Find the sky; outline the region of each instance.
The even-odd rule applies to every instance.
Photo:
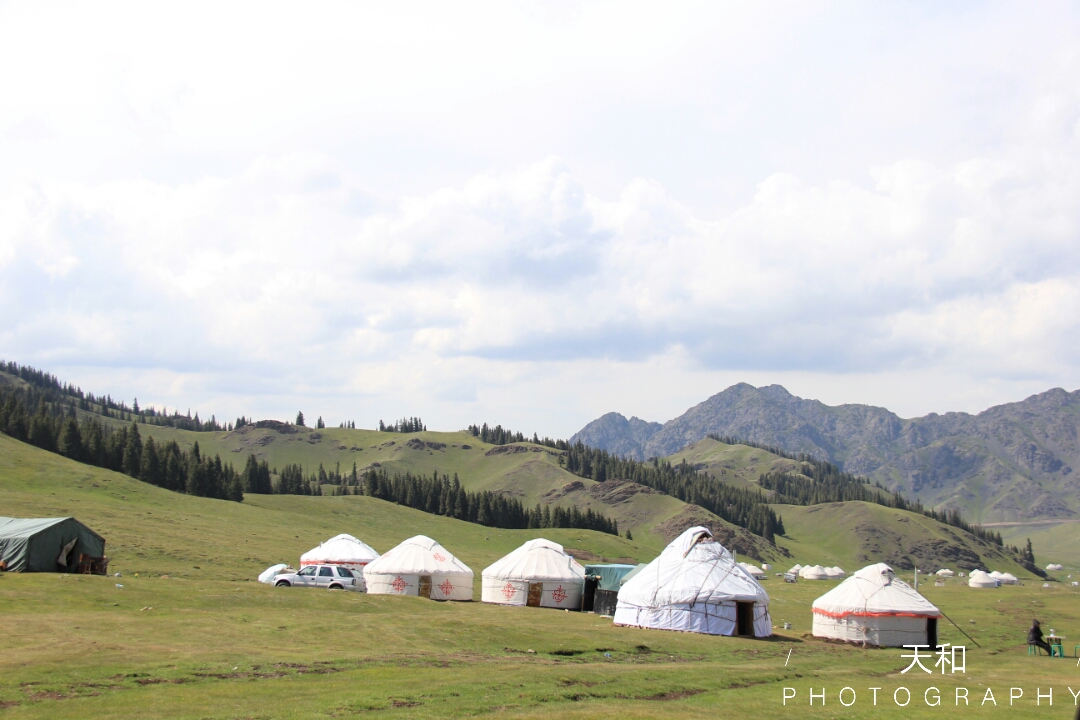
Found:
[[[360,427],[417,415],[432,429],[453,430],[484,422],[564,438],[609,410],[663,422],[734,383],[781,384],[803,398],[884,405],[906,418],[946,410],[975,412],[1055,387],[1080,388],[1080,5],[1068,2],[584,3],[561,1],[509,3],[0,3],[0,358],[44,369],[97,394],[209,416],[352,421]]]

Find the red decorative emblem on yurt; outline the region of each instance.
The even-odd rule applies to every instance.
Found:
[[[512,583],[508,582],[501,591],[507,601],[511,601],[516,593],[516,589]]]
[[[446,579],[443,583],[438,586],[442,592],[444,596],[449,597],[453,591],[454,587],[450,580]]]
[[[552,593],[552,596],[557,604],[561,604],[561,602],[567,598],[567,594],[560,584]]]
[[[391,583],[391,587],[397,592],[400,593],[404,590],[406,586],[406,582],[399,576]]]
[[[433,557],[436,561],[441,563],[446,561],[446,557],[441,554],[442,553],[436,552],[433,555]]]

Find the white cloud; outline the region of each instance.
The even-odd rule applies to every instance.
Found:
[[[27,71],[0,75],[0,132],[11,152],[0,168],[0,343],[4,356],[42,366],[99,390],[231,414],[263,412],[287,418],[298,404],[319,403],[313,414],[372,422],[421,413],[432,427],[487,420],[563,435],[611,408],[662,420],[732,381],[783,382],[826,401],[887,402],[903,414],[973,408],[1057,384],[1080,385],[1073,349],[1080,329],[1080,44],[1076,8],[1050,4],[1018,21],[1012,5],[874,14],[825,4],[784,8],[686,4],[662,13],[628,4],[385,9],[330,5],[300,13],[292,6],[210,9],[134,5],[118,13],[0,7],[0,63]]]

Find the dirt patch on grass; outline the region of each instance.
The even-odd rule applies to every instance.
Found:
[[[585,491],[585,485],[580,481],[572,481],[561,488],[548,491],[541,496],[542,503],[549,504],[557,501],[570,494],[577,491]]]
[[[598,555],[589,551],[575,548],[565,547],[564,549],[566,553],[572,556],[579,562],[594,563],[594,562],[603,563],[612,563],[636,565],[637,561],[632,558],[623,557],[611,558],[604,556]]]
[[[588,488],[589,495],[602,502],[609,505],[615,505],[628,502],[639,494],[657,494],[657,491],[650,487],[627,480],[613,479],[597,483]]]
[[[422,705],[423,703],[418,701],[400,700],[395,699],[391,701],[391,707],[396,708],[417,707]]]
[[[684,689],[686,690],[670,691],[651,695],[637,696],[633,699],[643,700],[666,701],[678,700],[704,693],[705,689]]]

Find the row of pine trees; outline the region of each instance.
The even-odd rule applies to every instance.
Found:
[[[5,387],[0,389],[0,432],[45,450],[58,453],[73,460],[119,472],[164,488],[193,495],[229,500],[243,501],[243,485],[231,464],[223,464],[219,456],[212,458],[202,456],[197,442],[190,452],[183,451],[174,440],[159,446],[152,438],[142,441],[138,423],[116,428],[84,415],[81,423],[73,406],[52,405],[44,401],[42,392],[32,387],[25,391]]]
[[[337,494],[363,494],[427,512],[492,527],[513,529],[568,528],[589,529],[615,535],[619,533],[617,522],[589,508],[583,512],[576,507],[567,508],[538,504],[530,510],[525,508],[518,499],[506,495],[487,491],[471,492],[462,488],[456,473],[452,478],[446,474],[434,473],[430,476],[409,473],[389,475],[384,469],[369,469],[358,476],[354,467],[352,475],[346,477],[337,490]]]

